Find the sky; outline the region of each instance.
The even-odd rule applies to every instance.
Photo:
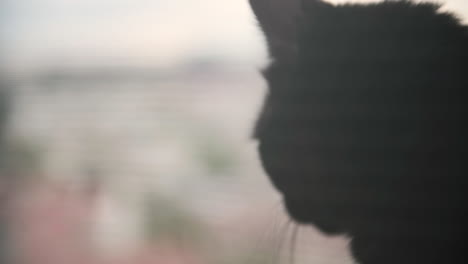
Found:
[[[207,60],[214,59],[234,63],[243,63],[261,65],[266,58],[265,47],[247,0],[2,0],[0,29],[2,45],[0,49],[9,64],[13,67],[40,67],[47,66],[101,64],[120,64],[151,65],[163,67],[171,67],[196,59]],[[446,9],[455,11],[468,21],[468,0],[437,0],[446,3]],[[350,2],[346,0],[329,0],[333,2]],[[354,2],[368,2],[374,0],[354,0]]]
[[[16,63],[62,63],[66,61],[78,63],[85,61],[106,60],[142,64],[171,65],[192,57],[221,57],[231,61],[258,60],[264,49],[252,15],[246,0],[121,0],[10,0],[6,7],[9,13],[5,18],[3,33],[6,53]]]

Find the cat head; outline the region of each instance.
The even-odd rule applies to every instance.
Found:
[[[466,68],[468,59],[468,31],[451,15],[438,12],[438,5],[405,1],[386,1],[380,4],[335,6],[320,0],[249,0],[267,42],[272,62],[264,72],[269,88],[255,133],[263,166],[273,184],[282,193],[288,213],[298,222],[317,225],[324,232],[332,234],[380,234],[423,233],[429,228],[451,232],[449,225],[438,224],[455,211],[451,206],[460,203],[465,198],[457,186],[466,186],[462,171],[465,157],[461,153],[466,146],[462,142],[466,130],[462,129],[467,111],[464,104],[468,82],[462,69]],[[423,228],[417,223],[424,222],[429,223]],[[441,210],[449,204],[447,211]],[[438,219],[431,222],[426,219]]]
[[[468,81],[466,70],[468,66],[468,29],[450,14],[439,12],[437,5],[406,0],[387,1],[366,5],[350,4],[337,6],[318,0],[249,0],[265,36],[272,62],[263,72],[269,88],[255,131],[255,137],[259,142],[259,152],[262,164],[272,183],[281,192],[287,212],[297,222],[314,225],[327,234],[346,234],[352,237],[351,247],[353,254],[360,263],[439,263],[450,262],[463,254],[461,248],[468,213],[466,209],[468,182],[466,175],[467,124],[465,120],[468,113],[466,105]]]

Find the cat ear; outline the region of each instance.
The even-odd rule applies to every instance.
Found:
[[[297,48],[296,38],[298,27],[298,22],[302,12],[302,1],[316,1],[314,0],[249,0],[252,8],[266,37],[269,48],[270,54],[275,60],[290,60],[294,58]]]

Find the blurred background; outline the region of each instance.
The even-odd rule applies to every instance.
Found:
[[[318,263],[343,264],[352,263],[346,250],[346,237],[324,237],[311,227],[298,226],[290,222],[284,213],[279,196],[269,183],[260,166],[251,133],[266,87],[258,71],[267,63],[264,41],[246,0],[1,0],[0,8],[0,263],[51,264],[97,263],[120,264],[205,264]],[[465,22],[468,17],[468,3],[464,0],[447,0],[446,10],[456,11]]]

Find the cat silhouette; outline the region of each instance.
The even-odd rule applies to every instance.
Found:
[[[262,164],[272,183],[282,195],[287,212],[296,222],[314,225],[327,234],[343,234],[350,237],[350,248],[355,260],[362,264],[463,263],[468,215],[466,206],[468,189],[467,170],[467,130],[466,126],[468,77],[468,28],[453,14],[441,11],[438,4],[399,0],[367,4],[333,4],[317,0],[249,0],[264,34],[271,60],[263,74],[269,87],[254,132]]]

